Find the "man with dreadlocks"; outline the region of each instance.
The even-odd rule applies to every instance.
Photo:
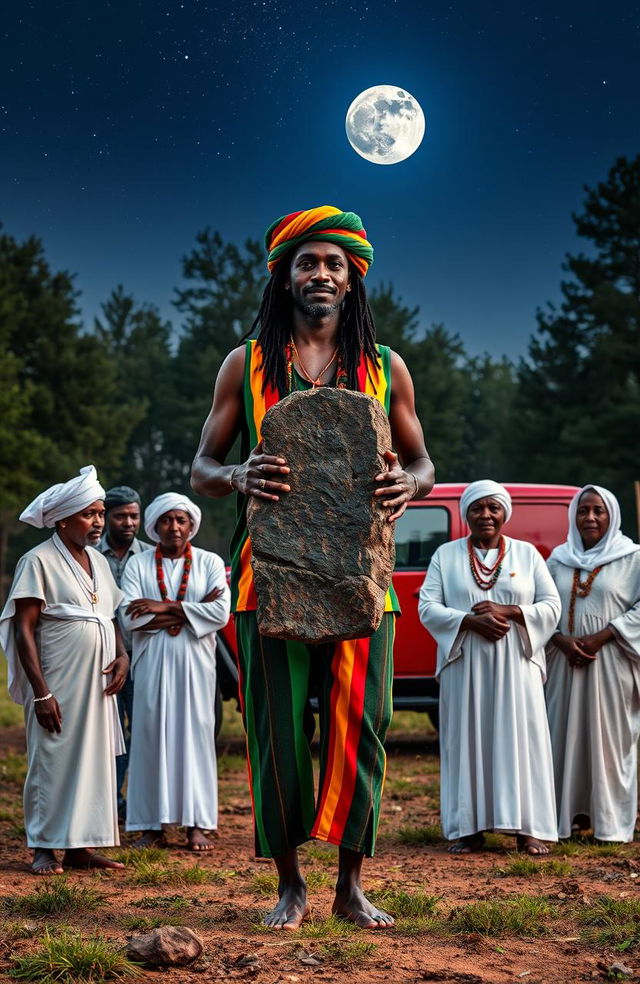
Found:
[[[250,335],[226,358],[217,378],[213,400],[193,467],[192,488],[202,494],[218,498],[237,490],[239,494],[238,522],[232,542],[232,595],[239,654],[241,700],[246,734],[258,856],[274,858],[279,876],[279,902],[265,918],[265,925],[278,929],[297,929],[309,913],[305,883],[298,865],[297,847],[311,837],[339,845],[339,867],[333,911],[365,928],[387,928],[394,920],[373,906],[363,894],[360,877],[363,857],[373,855],[385,769],[384,740],[391,715],[392,649],[397,600],[391,590],[380,627],[370,638],[314,647],[259,636],[256,618],[256,602],[245,508],[250,495],[275,503],[290,491],[285,448],[279,456],[263,454],[260,426],[267,409],[292,391],[331,385],[367,393],[381,402],[389,417],[396,452],[386,451],[387,470],[375,476],[375,496],[392,522],[402,515],[410,498],[429,494],[435,477],[415,411],[413,386],[407,367],[398,355],[375,341],[375,329],[362,281],[374,257],[359,216],[327,205],[280,217],[267,231],[268,268],[271,275]],[[319,795],[315,805],[307,697],[311,672],[318,681],[321,741]],[[242,464],[223,464],[238,434],[242,436]]]

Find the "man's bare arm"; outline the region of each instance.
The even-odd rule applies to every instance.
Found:
[[[376,476],[376,481],[382,485],[374,494],[383,500],[382,504],[392,510],[389,521],[394,521],[403,514],[410,499],[429,495],[435,480],[435,470],[426,448],[422,427],[416,413],[413,382],[405,363],[397,353],[391,352],[392,387],[389,418],[393,442],[398,454],[389,451],[385,456],[389,465],[389,470]]]
[[[289,474],[285,458],[263,454],[260,445],[252,451],[246,462],[234,466],[223,464],[240,430],[244,411],[243,394],[245,363],[245,348],[239,348],[232,351],[225,360],[217,377],[211,410],[204,424],[199,447],[192,466],[191,485],[195,492],[215,498],[222,497],[236,490],[246,494],[277,501],[280,494],[288,492],[290,487],[275,479]]]
[[[43,673],[35,636],[36,625],[41,612],[41,601],[35,598],[16,598],[15,635],[19,658],[33,691],[36,717],[40,725],[51,733],[61,733],[62,717],[60,708],[54,695],[44,699],[50,692]]]

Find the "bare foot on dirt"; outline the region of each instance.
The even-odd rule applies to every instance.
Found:
[[[342,894],[338,889],[332,908],[332,913],[342,918],[349,920],[359,927],[365,929],[383,929],[391,927],[394,923],[393,917],[382,910],[378,909],[368,900],[359,886],[352,886],[348,893]]]
[[[187,827],[188,849],[193,852],[203,852],[210,851],[213,847],[213,845],[203,830],[197,827]]]
[[[264,918],[264,925],[270,928],[281,930],[294,931],[298,929],[309,915],[310,911],[306,898],[306,885],[303,880],[298,885],[285,888],[280,895],[279,901],[276,905]]]
[[[57,860],[53,851],[49,849],[38,848],[34,850],[33,861],[31,865],[31,869],[32,873],[38,876],[47,876],[59,874],[63,874],[63,868]]]
[[[70,849],[65,852],[63,859],[63,865],[66,868],[79,869],[123,869],[126,865],[87,849]]]
[[[165,835],[162,830],[148,830],[143,832],[141,836],[130,845],[135,849],[141,849],[157,847],[158,848],[167,848],[167,843]]]
[[[528,855],[534,857],[549,855],[550,851],[549,847],[541,841],[529,835],[523,834],[516,834],[516,841],[517,851]]]
[[[478,852],[484,849],[484,835],[481,831],[471,835],[467,835],[462,837],[448,848],[448,852],[454,854],[468,854]]]

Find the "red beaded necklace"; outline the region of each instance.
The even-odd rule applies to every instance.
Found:
[[[575,628],[575,607],[577,597],[584,598],[588,597],[591,591],[595,578],[602,569],[602,565],[592,571],[583,583],[580,579],[580,569],[574,569],[568,616],[568,631],[569,635],[573,635]]]
[[[286,353],[288,393],[293,392],[295,388],[293,375],[295,358],[297,357],[299,365],[302,371],[301,375],[315,388],[319,386],[321,377],[337,357],[337,367],[335,381],[335,388],[346,389],[348,380],[346,372],[336,351],[331,360],[316,380],[311,379],[302,365],[293,340],[292,338],[286,346]]]
[[[192,552],[190,543],[188,541],[183,556],[183,570],[179,589],[176,601],[183,601],[185,597],[192,565]],[[155,553],[157,579],[162,601],[168,601],[168,594],[165,581],[163,566],[163,557],[160,544],[158,544]],[[173,636],[177,636],[181,632],[182,625],[167,627],[167,632]]]
[[[488,567],[477,557],[471,539],[470,535],[467,540],[467,547],[471,572],[474,579],[479,588],[486,591],[490,590],[496,583],[500,575],[504,558],[506,551],[506,543],[503,536],[500,537],[498,556],[496,562],[492,567]]]

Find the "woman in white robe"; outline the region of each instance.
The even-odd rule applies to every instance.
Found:
[[[135,708],[131,741],[127,802],[127,830],[143,832],[136,845],[165,844],[163,826],[176,825],[187,827],[190,850],[207,850],[211,845],[204,832],[218,828],[217,775],[215,746],[216,632],[229,621],[230,597],[223,560],[214,553],[191,547],[191,566],[182,601],[177,601],[185,572],[185,548],[199,528],[200,510],[186,497],[168,492],[152,502],[145,512],[146,534],[159,545],[156,550],[138,554],[129,561],[121,584],[125,598],[120,614],[126,628],[133,631],[132,673],[135,689]],[[163,602],[157,566],[160,560],[167,597]]]
[[[546,692],[555,770],[559,836],[566,839],[573,832],[592,828],[597,841],[632,842],[637,812],[637,745],[640,734],[640,547],[620,532],[620,508],[614,495],[600,486],[585,486],[570,503],[568,540],[553,551],[548,564],[563,603],[559,629],[546,648],[549,671]]]
[[[9,662],[9,689],[13,700],[24,705],[28,761],[24,792],[24,814],[28,847],[34,848],[33,873],[41,875],[57,874],[63,871],[53,851],[65,848],[64,867],[123,868],[119,864],[88,849],[119,844],[116,798],[115,756],[124,749],[115,695],[124,683],[128,669],[128,659],[121,638],[116,658],[116,632],[112,621],[122,597],[104,557],[91,547],[98,544],[104,525],[103,491],[92,465],[86,467],[77,478],[46,490],[21,514],[21,520],[37,527],[57,527],[52,537],[20,558],[0,625],[0,641]]]
[[[549,853],[544,841],[557,840],[551,748],[544,701],[545,657],[544,646],[556,626],[560,607],[558,595],[541,556],[531,544],[501,536],[501,528],[511,514],[511,501],[505,488],[486,479],[468,486],[460,501],[461,516],[470,526],[472,536],[444,544],[435,552],[420,592],[419,616],[438,644],[437,675],[440,682],[441,807],[443,836],[457,842],[449,849],[456,854],[482,849],[484,831],[493,830],[517,835],[517,848],[533,856]]]

